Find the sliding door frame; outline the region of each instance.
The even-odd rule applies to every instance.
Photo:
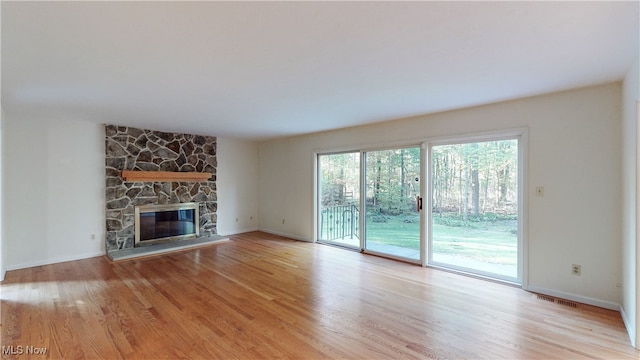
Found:
[[[314,237],[314,242],[342,247],[346,249],[357,250],[362,251],[364,245],[363,240],[363,216],[359,216],[358,224],[360,235],[357,247],[345,245],[344,246],[335,242],[322,239],[320,239],[320,233],[319,229],[321,225],[321,212],[319,211],[321,202],[319,198],[321,196],[320,192],[321,188],[320,180],[321,172],[321,164],[319,160],[320,156],[338,155],[342,154],[359,153],[359,177],[358,181],[359,187],[358,201],[359,211],[362,212],[362,207],[363,203],[361,198],[363,177],[362,172],[362,151],[358,150],[336,150],[338,151],[318,152],[314,152],[314,190],[313,194],[314,198],[313,204],[314,206],[314,219],[313,223],[314,227],[313,235]]]
[[[518,261],[517,277],[515,282],[503,279],[465,271],[452,267],[443,269],[459,272],[478,277],[501,281],[521,286],[524,290],[528,288],[528,193],[528,128],[517,128],[498,131],[430,138],[426,140],[425,164],[427,190],[424,194],[425,210],[425,239],[426,243],[424,247],[426,253],[423,258],[425,259],[424,266],[438,268],[444,268],[433,264],[431,247],[433,238],[432,224],[433,218],[433,190],[432,147],[442,145],[518,139],[518,145]]]
[[[425,145],[423,141],[418,142],[407,142],[400,144],[378,147],[373,147],[360,151],[361,155],[360,154],[361,194],[360,204],[362,215],[360,218],[361,240],[361,251],[365,253],[388,258],[419,265],[424,266],[425,262],[426,247],[425,228],[426,222],[424,200],[426,186],[424,181],[425,165]],[[420,148],[420,196],[423,200],[423,204],[422,208],[419,212],[419,220],[420,224],[419,229],[419,242],[420,246],[419,253],[419,259],[415,259],[393,255],[372,250],[366,248],[366,234],[367,230],[366,223],[366,157],[367,152],[401,149],[404,148]]]
[[[361,215],[359,219],[360,237],[360,251],[379,256],[385,257],[423,266],[426,264],[426,244],[425,231],[426,221],[424,200],[426,192],[425,170],[426,168],[426,147],[423,139],[413,139],[413,140],[344,147],[336,147],[317,149],[313,150],[313,164],[314,174],[313,179],[314,183],[313,188],[313,214],[314,218],[313,225],[313,241],[320,243],[329,244],[319,239],[319,198],[320,181],[319,183],[320,169],[319,156],[326,155],[354,152],[360,152],[360,207]],[[365,217],[366,188],[364,172],[365,168],[364,157],[366,152],[403,148],[408,148],[411,147],[420,147],[420,164],[421,170],[420,193],[423,200],[423,208],[420,212],[420,259],[415,261],[411,259],[384,254],[366,250],[364,242],[366,234]]]
[[[528,264],[529,247],[528,242],[528,213],[529,195],[528,172],[528,127],[512,128],[502,130],[413,139],[402,141],[373,144],[362,144],[354,146],[340,146],[314,149],[313,154],[314,183],[312,197],[314,219],[313,224],[313,238],[316,243],[318,239],[318,184],[318,156],[323,155],[350,152],[362,152],[402,147],[421,146],[421,157],[422,179],[420,186],[423,203],[423,210],[420,215],[421,225],[420,229],[421,243],[421,259],[420,264],[425,267],[434,267],[429,262],[428,257],[431,234],[432,182],[431,163],[431,146],[461,141],[466,142],[474,142],[507,138],[518,138],[518,170],[519,174],[518,185],[520,189],[518,196],[519,215],[518,220],[519,232],[518,277],[522,288],[527,290],[529,285]],[[361,232],[360,251],[364,251],[364,217],[360,217],[360,228]],[[364,180],[362,174],[363,166],[361,154],[361,188]],[[361,195],[360,204],[361,208],[365,200]],[[466,273],[467,275],[482,277],[475,274]]]

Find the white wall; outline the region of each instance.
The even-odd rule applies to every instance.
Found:
[[[4,190],[2,187],[2,178],[4,173],[3,162],[3,153],[2,148],[3,144],[2,140],[3,136],[3,130],[2,132],[3,124],[4,110],[0,101],[0,281],[3,281],[6,273],[5,249],[4,236],[4,230],[3,225],[4,221],[2,209],[3,207],[3,198]],[[2,83],[1,78],[1,71],[2,67],[0,62],[0,84]],[[0,29],[1,27],[1,10],[2,6],[0,6]],[[0,42],[0,50],[1,48],[1,40]]]
[[[258,218],[257,214],[258,186],[257,143],[252,141],[239,140],[224,138],[217,138],[217,158],[218,162],[217,175],[218,202],[217,225],[218,233],[222,235],[228,235],[257,230]]]
[[[8,270],[95,256],[104,254],[104,189],[105,185],[104,162],[104,129],[102,125],[65,119],[39,119],[23,117],[18,118],[7,114],[4,120],[5,158],[4,171],[5,191],[5,218],[6,266]],[[90,238],[95,233],[95,239]]]
[[[636,210],[638,203],[637,185],[640,178],[636,175],[638,170],[637,164],[638,158],[638,117],[636,103],[640,98],[640,77],[638,61],[626,75],[623,85],[623,155],[622,212],[623,216],[622,253],[622,315],[632,342],[636,347],[640,342],[637,338],[638,320],[638,291],[637,281],[638,277],[638,240],[638,225],[637,216],[640,215]]]
[[[4,140],[3,142],[4,134],[4,124],[3,120],[4,116],[4,111],[0,104],[0,281],[4,280],[6,272],[6,262],[5,258],[6,254],[5,247],[6,247],[4,239],[5,239],[4,232],[4,197],[3,178],[5,173],[4,164],[4,148]]]
[[[615,286],[621,279],[620,259],[621,247],[621,146],[621,83],[611,84],[490,105],[322,133],[264,142],[259,145],[259,192],[258,212],[260,229],[298,239],[313,241],[313,150],[391,142],[432,137],[464,134],[522,127],[529,127],[528,191],[529,237],[529,289],[617,310],[621,300],[621,290]],[[574,276],[569,272],[573,263],[582,265],[582,277]],[[533,196],[535,186],[545,186],[545,197]]]

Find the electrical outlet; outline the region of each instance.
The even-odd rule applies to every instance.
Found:
[[[580,276],[581,274],[581,265],[577,264],[572,264],[571,273],[574,275]]]
[[[90,240],[95,240],[96,239],[96,235],[95,234],[91,234],[90,238],[92,239]]]
[[[619,282],[616,283],[616,288],[622,288],[622,284]]]

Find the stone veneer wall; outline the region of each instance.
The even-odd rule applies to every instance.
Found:
[[[134,206],[153,204],[169,204],[189,202],[198,202],[200,215],[200,233],[205,236],[216,233],[217,214],[216,164],[217,137],[171,133],[111,125],[105,125],[106,210],[106,250],[111,251],[134,247]],[[214,175],[206,182],[124,182],[119,174],[123,170],[206,172]]]

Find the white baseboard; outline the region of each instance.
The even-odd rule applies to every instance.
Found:
[[[73,256],[41,260],[37,261],[18,264],[11,265],[7,266],[7,271],[15,270],[33,267],[58,263],[78,260],[100,256],[104,256],[106,254],[103,252],[94,252],[90,253],[82,254],[73,255]]]
[[[573,301],[603,308],[618,311],[620,310],[620,305],[616,303],[604,300],[596,299],[582,296],[549,289],[541,288],[533,286],[529,286],[527,291],[533,292]]]
[[[279,236],[290,238],[296,240],[307,242],[314,242],[310,240],[302,237],[281,232],[262,228],[258,230],[260,231]]]
[[[622,305],[621,304],[619,310],[628,334],[630,338],[631,344],[634,348],[637,348],[636,339],[636,330],[634,326],[632,326],[633,322],[633,319],[629,319]]]

